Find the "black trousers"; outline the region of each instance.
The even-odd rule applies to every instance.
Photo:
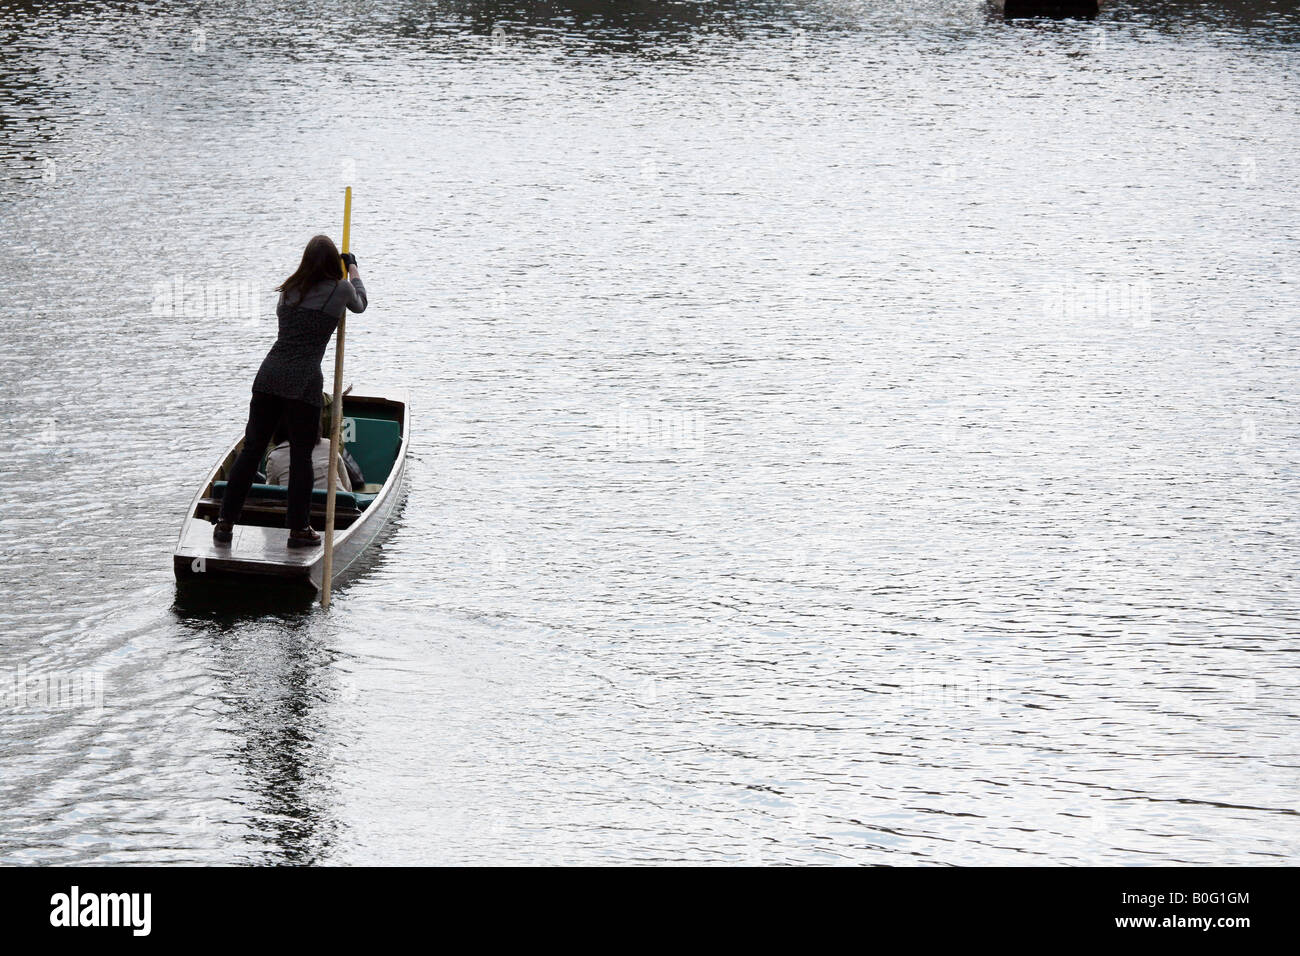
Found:
[[[311,498],[314,481],[312,454],[319,437],[321,409],[315,405],[260,392],[253,392],[243,447],[230,471],[220,511],[220,521],[237,522],[261,460],[278,425],[284,420],[290,443],[290,476],[288,488],[287,526],[291,529],[305,528],[309,525]]]

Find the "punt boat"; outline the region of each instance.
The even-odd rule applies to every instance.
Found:
[[[1003,14],[1006,19],[1037,18],[1080,19],[1091,19],[1097,16],[1105,0],[992,0],[992,5],[995,10]]]
[[[279,583],[318,590],[322,587],[324,547],[288,549],[286,520],[287,486],[254,483],[229,545],[215,545],[211,535],[226,485],[225,479],[244,443],[241,435],[207,476],[191,504],[173,554],[174,572],[179,582],[233,578],[258,583]],[[332,584],[338,583],[385,526],[397,504],[402,490],[409,439],[409,407],[404,395],[362,396],[347,394],[344,398],[341,437],[346,448],[361,469],[366,485],[349,493],[337,489]],[[316,531],[324,531],[326,490],[314,488],[310,520]]]

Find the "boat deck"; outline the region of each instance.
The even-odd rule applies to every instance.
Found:
[[[205,521],[188,522],[174,552],[174,561],[178,575],[231,574],[270,575],[284,579],[300,579],[305,583],[311,580],[313,567],[322,559],[322,548],[291,549],[287,547],[288,529],[241,525],[234,525],[231,545],[216,545],[212,538],[212,525]]]

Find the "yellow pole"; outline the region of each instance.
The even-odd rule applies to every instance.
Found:
[[[347,311],[346,307],[337,327],[334,381],[331,406],[331,426],[325,526],[321,605],[326,609],[330,606],[336,502],[337,466],[341,435],[343,372],[345,328]],[[349,185],[345,190],[345,199],[341,253],[349,253],[350,229],[350,216],[352,191]],[[347,266],[340,262],[345,278],[347,274]]]

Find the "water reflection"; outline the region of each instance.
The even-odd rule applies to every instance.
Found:
[[[249,582],[195,578],[177,583],[173,610],[179,620],[193,626],[209,625],[219,632],[231,631],[244,624],[268,618],[289,621],[299,621],[312,611],[317,597],[313,588],[278,585],[274,582]]]
[[[332,806],[331,765],[333,758],[324,710],[340,693],[330,670],[334,656],[321,641],[320,612],[311,594],[221,583],[179,588],[173,610],[180,628],[206,641],[212,649],[212,672],[220,685],[215,695],[224,703],[223,718],[228,757],[247,794],[241,802],[256,835],[246,862],[261,864],[307,864],[319,862],[338,834]]]

